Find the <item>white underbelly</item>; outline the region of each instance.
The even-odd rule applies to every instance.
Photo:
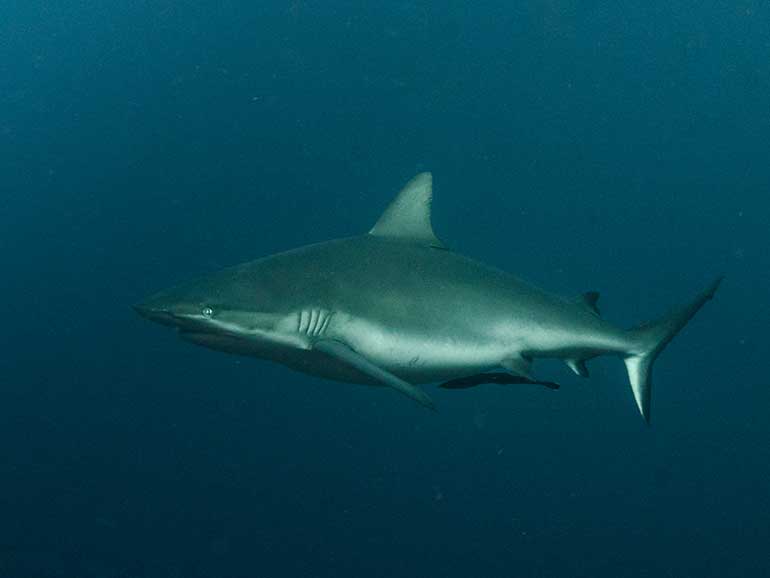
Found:
[[[384,327],[368,321],[350,319],[338,329],[339,337],[349,344],[373,363],[412,382],[424,382],[441,380],[481,371],[498,365],[506,357],[507,349],[500,341],[491,337],[467,335],[450,335],[445,332],[422,332],[405,328]]]

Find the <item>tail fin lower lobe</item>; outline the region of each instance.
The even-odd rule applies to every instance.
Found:
[[[629,331],[633,349],[624,356],[625,363],[634,397],[640,412],[649,424],[650,416],[651,388],[651,374],[654,361],[667,345],[708,300],[712,299],[723,278],[719,277],[712,282],[706,290],[701,293],[688,304],[673,311],[657,321],[650,323],[646,323]]]

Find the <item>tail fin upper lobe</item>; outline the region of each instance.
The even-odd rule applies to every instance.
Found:
[[[723,278],[719,277],[711,283],[709,287],[688,304],[671,312],[660,320],[642,325],[629,331],[633,349],[624,356],[625,362],[631,386],[637,405],[644,419],[649,423],[650,415],[651,385],[651,372],[653,363],[657,357],[666,346],[708,300],[712,299]]]

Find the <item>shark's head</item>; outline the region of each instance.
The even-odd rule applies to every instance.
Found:
[[[282,340],[281,322],[285,322],[286,314],[275,306],[279,302],[272,293],[269,282],[260,283],[258,267],[240,267],[224,270],[204,278],[160,292],[133,307],[141,316],[160,324],[177,328],[181,337],[187,340],[213,348],[237,352],[254,350],[266,345],[275,345]]]
[[[205,290],[203,283],[191,283],[157,293],[141,303],[134,305],[134,310],[143,317],[160,324],[175,327],[182,331],[214,331],[216,326],[215,318],[221,315],[222,300],[215,298],[216,293]]]

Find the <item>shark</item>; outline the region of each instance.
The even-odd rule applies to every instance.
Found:
[[[599,293],[593,291],[567,298],[546,292],[508,273],[450,250],[434,233],[431,216],[433,195],[432,176],[427,171],[409,181],[366,234],[311,244],[217,271],[207,276],[160,292],[133,306],[140,316],[177,329],[180,338],[211,349],[274,361],[304,373],[336,381],[389,387],[431,409],[436,406],[421,384],[438,383],[451,390],[487,384],[533,383],[556,389],[558,384],[535,378],[533,362],[545,358],[561,359],[577,376],[589,377],[588,361],[603,354],[619,357],[625,364],[634,400],[644,420],[650,420],[653,363],[673,338],[717,291],[721,276],[689,302],[654,321],[625,330],[603,319],[598,307]]]

